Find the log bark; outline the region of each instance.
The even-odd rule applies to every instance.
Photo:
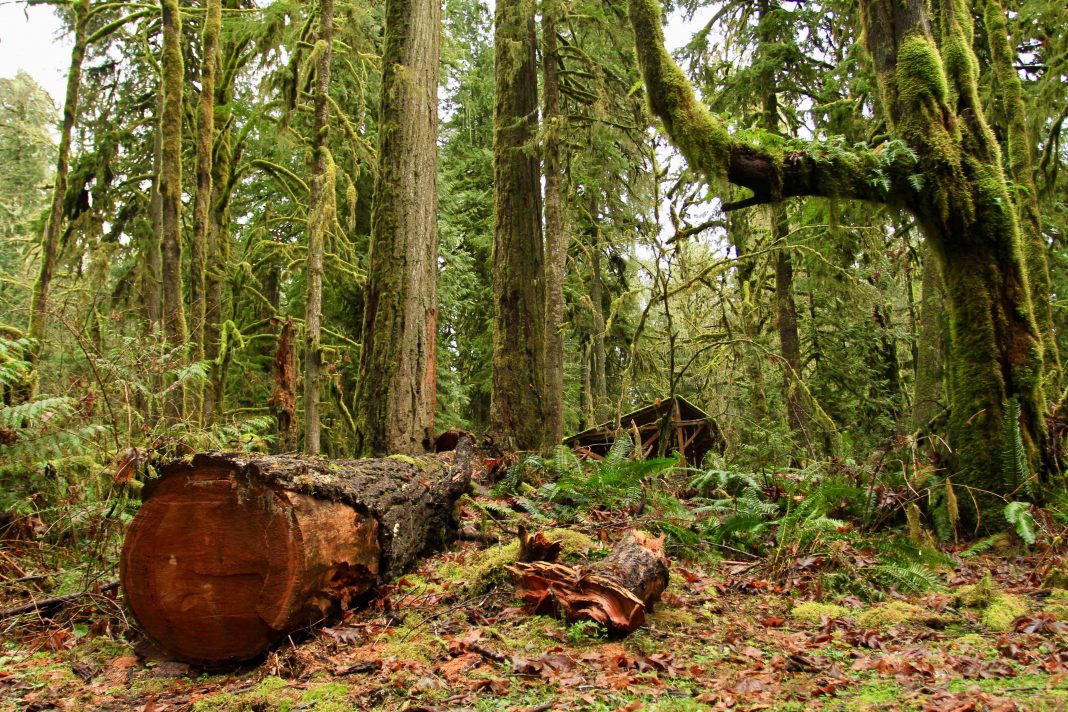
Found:
[[[163,477],[146,487],[144,505],[130,526],[121,555],[121,580],[129,607],[145,632],[168,653],[196,664],[223,665],[253,658],[289,634],[328,619],[353,604],[377,582],[405,570],[421,555],[446,544],[456,535],[455,504],[470,482],[471,440],[464,439],[455,453],[434,457],[334,461],[297,455],[203,454],[163,467]]]
[[[641,626],[666,587],[669,579],[668,563],[663,551],[663,539],[652,537],[640,531],[630,530],[605,559],[588,565],[575,566],[548,561],[518,562],[510,569],[515,573],[517,593],[535,614],[558,615],[570,623],[587,620],[601,624],[614,636],[626,635]]]

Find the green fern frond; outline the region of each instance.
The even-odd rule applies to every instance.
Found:
[[[1021,410],[1019,399],[1015,396],[1003,403],[1003,423],[1002,434],[1003,438],[1002,453],[1002,469],[1003,485],[1006,492],[1015,492],[1023,485],[1030,489],[1030,470],[1028,465],[1026,453],[1022,440],[1019,422]]]

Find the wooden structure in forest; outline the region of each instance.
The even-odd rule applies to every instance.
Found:
[[[656,401],[624,415],[618,421],[614,420],[592,427],[565,439],[564,444],[574,449],[580,456],[599,459],[605,456],[622,431],[630,433],[633,440],[641,442],[641,456],[644,458],[677,451],[681,458],[681,464],[699,465],[709,450],[722,450],[724,442],[718,425],[713,418],[681,396],[676,395],[672,398]]]
[[[355,604],[378,582],[402,572],[424,554],[448,544],[456,534],[455,502],[469,488],[472,441],[462,437],[455,452],[421,458],[395,457],[360,460],[328,460],[310,456],[237,453],[204,454],[163,467],[163,477],[146,486],[145,502],[128,530],[121,557],[121,581],[128,605],[144,631],[168,653],[193,663],[220,665],[251,659],[291,633],[324,620]]]

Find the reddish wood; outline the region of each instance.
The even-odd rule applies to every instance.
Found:
[[[464,440],[457,452],[441,457],[336,461],[294,456],[202,455],[164,468],[164,477],[147,489],[145,502],[129,528],[121,557],[121,580],[130,609],[147,634],[174,657],[202,664],[224,664],[253,658],[290,633],[327,619],[348,607],[380,579],[407,568],[425,551],[442,545],[455,534],[454,503],[469,483],[470,441]]]
[[[575,566],[548,561],[518,562],[511,568],[516,578],[517,593],[536,614],[560,615],[570,623],[581,620],[591,620],[605,626],[611,635],[624,635],[640,627],[667,585],[669,576],[667,560],[663,552],[663,538],[654,538],[642,532],[630,530],[605,560],[586,565]]]

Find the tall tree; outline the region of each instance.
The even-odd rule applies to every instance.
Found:
[[[440,0],[387,0],[379,131],[379,147],[357,400],[357,451],[369,454],[401,453],[416,454],[433,449],[435,404],[437,300],[437,122],[441,19]]]
[[[664,48],[657,0],[629,0],[639,59],[651,107],[690,164],[710,179],[722,176],[753,191],[753,196],[726,207],[736,208],[805,195],[853,198],[891,205],[914,214],[942,267],[950,320],[950,445],[954,448],[960,483],[971,488],[984,513],[996,513],[989,493],[1022,496],[1019,490],[1040,469],[1045,438],[1041,335],[1036,323],[1018,221],[1001,162],[1000,151],[978,98],[978,64],[974,50],[970,8],[964,0],[936,1],[937,42],[925,0],[865,0],[861,5],[864,35],[875,68],[883,109],[898,143],[879,149],[833,147],[815,142],[805,150],[785,153],[738,139],[697,101],[687,80]],[[1026,471],[1003,477],[1003,455],[1016,449],[1016,432]]]
[[[219,57],[222,0],[207,0],[202,36],[201,81],[196,139],[196,189],[194,197],[194,214],[190,261],[191,266],[190,295],[192,337],[196,360],[202,360],[205,354],[205,326],[207,318],[218,319],[218,314],[209,314],[206,310],[206,293],[205,271],[207,264],[207,245],[211,216],[211,208],[214,137],[214,103]]]
[[[81,85],[82,67],[89,40],[88,25],[90,14],[90,0],[79,0],[71,6],[74,14],[74,37],[68,73],[51,203],[41,239],[40,267],[33,289],[28,334],[36,343],[30,357],[37,355],[45,336],[48,311],[48,297],[59,248],[59,239],[62,231],[69,170],[73,128],[78,114]]]
[[[563,204],[563,179],[561,161],[561,137],[564,119],[560,104],[559,56],[558,51],[557,23],[561,10],[561,0],[542,0],[542,68],[544,112],[545,248],[546,271],[545,288],[545,330],[546,369],[543,400],[546,420],[546,435],[549,443],[556,444],[562,440],[564,425],[564,282],[568,244]]]
[[[333,0],[320,0],[319,17],[319,34],[314,54],[318,59],[316,69],[311,158],[312,172],[309,200],[307,238],[306,275],[304,394],[305,434],[304,451],[310,454],[319,454],[321,449],[320,394],[320,382],[322,359],[321,336],[323,261],[325,232],[333,223],[335,212],[335,187],[336,169],[327,143],[330,111],[329,97],[333,34]]]
[[[187,340],[187,330],[182,283],[181,211],[182,175],[182,110],[184,79],[180,9],[178,0],[161,0],[162,18],[161,80],[162,110],[160,122],[161,154],[159,185],[161,200],[161,230],[163,323],[168,341],[175,348],[184,346]],[[170,417],[179,416],[185,413],[185,388],[179,388],[172,399]]]
[[[496,217],[493,258],[494,325],[493,338],[493,390],[491,404],[491,427],[496,429],[503,447],[521,450],[540,449],[546,442],[545,410],[543,405],[545,361],[545,292],[539,159],[534,148],[538,116],[535,10],[533,0],[504,0],[496,5],[495,32],[496,101],[494,119],[494,166]]]

